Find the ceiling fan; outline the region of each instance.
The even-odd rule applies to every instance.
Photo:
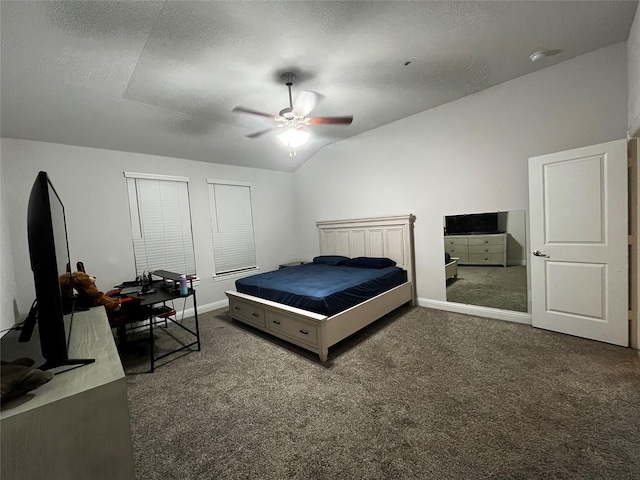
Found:
[[[245,113],[270,118],[276,122],[272,127],[247,135],[248,138],[257,138],[265,134],[280,128],[289,127],[286,131],[278,135],[279,139],[290,148],[290,156],[296,156],[295,149],[304,144],[311,134],[305,126],[312,125],[350,125],[353,120],[353,116],[329,117],[307,117],[323,97],[315,92],[307,91],[301,91],[298,95],[294,104],[292,100],[291,88],[296,78],[295,73],[287,72],[280,76],[288,88],[289,98],[289,106],[283,109],[276,115],[262,112],[238,106],[233,109],[234,112]]]

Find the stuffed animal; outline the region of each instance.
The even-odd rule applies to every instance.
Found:
[[[54,376],[52,372],[48,371],[44,371],[31,367],[34,363],[33,359],[21,358],[10,362],[1,361],[0,374],[1,381],[0,390],[0,400],[2,403],[22,395],[50,381]]]
[[[107,296],[95,286],[95,278],[83,272],[77,271],[72,273],[71,280],[68,274],[60,276],[60,282],[62,295],[68,297],[72,296],[74,288],[78,293],[78,303],[83,306],[91,307],[101,305],[103,305],[108,312],[117,310],[120,306],[120,299]]]

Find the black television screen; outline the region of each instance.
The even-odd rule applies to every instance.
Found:
[[[445,217],[445,227],[447,235],[464,234],[482,234],[499,233],[498,222],[498,212],[448,216]]]
[[[28,243],[36,295],[36,299],[23,328],[20,341],[28,341],[37,321],[39,341],[45,363],[39,369],[47,369],[65,365],[72,365],[89,363],[94,360],[76,359],[68,359],[68,346],[73,318],[73,302],[65,302],[61,294],[60,279],[61,275],[71,275],[67,231],[64,205],[50,181],[46,172],[39,172],[31,191],[29,199],[27,217]],[[70,318],[65,326],[64,314],[70,314]]]

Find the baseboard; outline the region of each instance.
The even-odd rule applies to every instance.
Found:
[[[418,305],[424,307],[431,308],[465,314],[502,320],[531,325],[532,323],[532,318],[530,313],[518,312],[471,305],[435,300],[419,298]]]
[[[227,298],[219,301],[202,305],[198,305],[198,315],[211,311],[226,308],[228,308],[229,303]],[[189,308],[184,310],[184,318],[188,318],[194,316],[194,308]]]

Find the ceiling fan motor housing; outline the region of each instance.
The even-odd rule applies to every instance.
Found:
[[[290,72],[285,72],[281,74],[280,78],[284,81],[287,86],[291,86],[296,79],[296,75],[294,73]]]
[[[295,117],[295,116],[292,112],[292,107],[288,107],[284,109],[283,109],[279,112],[279,116],[282,117],[289,119],[291,119]]]

